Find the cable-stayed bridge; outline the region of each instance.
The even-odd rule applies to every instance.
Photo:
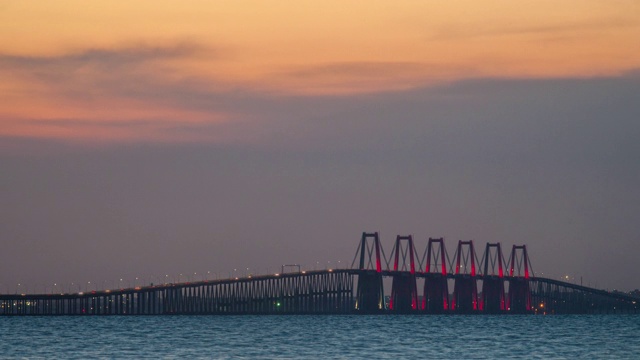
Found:
[[[411,236],[397,236],[388,258],[384,252],[378,233],[363,233],[351,268],[307,271],[294,267],[276,274],[217,280],[209,280],[59,294],[0,294],[0,315],[159,315],[182,314],[383,314],[387,313],[410,314],[545,314],[640,313],[640,299],[561,281],[535,276],[525,245],[514,245],[506,258],[500,243],[487,243],[480,258],[476,252],[473,241],[459,241],[453,256],[449,256],[442,238],[430,238],[426,248],[420,256]],[[389,282],[391,286],[389,295],[384,291]]]

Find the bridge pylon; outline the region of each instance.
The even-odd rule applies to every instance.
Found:
[[[392,254],[394,261],[392,280],[392,290],[389,302],[389,309],[395,312],[408,312],[418,310],[418,302],[416,278],[415,267],[415,249],[411,235],[405,236],[397,235],[396,242],[394,248],[394,254]]]
[[[503,256],[500,243],[487,243],[485,248],[483,273],[482,294],[480,302],[480,310],[486,313],[499,313],[506,310],[506,303],[504,285]]]
[[[384,293],[382,277],[382,269],[380,253],[381,247],[378,232],[370,233],[363,232],[359,247],[360,257],[358,270],[360,270],[358,276],[355,309],[360,312],[365,313],[374,313],[384,309]]]
[[[428,313],[441,313],[449,309],[449,298],[446,263],[444,238],[429,238],[427,249],[427,254],[425,272],[425,282],[421,309]]]
[[[530,263],[527,252],[526,245],[517,246],[513,244],[510,260],[510,264],[509,275],[511,279],[509,281],[508,310],[513,313],[527,313],[533,311],[532,306],[530,284],[529,280],[530,274]]]
[[[478,310],[478,302],[475,260],[476,257],[472,240],[466,241],[459,240],[458,247],[456,253],[456,261],[454,290],[451,308],[454,311],[460,313],[471,313]],[[465,248],[467,249],[465,253]]]

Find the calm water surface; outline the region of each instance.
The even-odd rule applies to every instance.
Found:
[[[419,358],[455,359],[466,358],[616,358],[640,359],[640,315],[563,316],[190,316],[158,317],[28,317],[0,318],[0,357],[5,358],[294,358]]]

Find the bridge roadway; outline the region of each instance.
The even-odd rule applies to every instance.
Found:
[[[504,314],[515,313],[548,314],[583,313],[640,313],[639,299],[624,295],[540,277],[525,278],[512,276],[503,277],[465,274],[445,274],[387,270],[379,271],[352,269],[330,269],[324,270],[276,274],[217,280],[165,284],[139,287],[61,294],[0,294],[0,315],[158,315],[181,314],[310,314],[411,313],[417,314],[444,313]],[[465,288],[482,288],[482,282],[493,283],[497,282],[507,290],[493,299],[486,296],[490,292],[475,294],[469,305],[455,304],[456,291],[452,295],[447,291],[442,301],[435,301],[436,307],[430,301],[434,284],[448,283],[473,285]],[[411,284],[419,279],[424,285],[424,293],[415,297],[417,291],[385,296],[382,288],[373,292],[361,289],[362,285],[373,279],[380,280],[380,287],[384,278]],[[517,301],[512,297],[517,291],[526,297],[519,300],[520,310],[516,309]],[[362,305],[363,299],[374,305],[367,308]],[[403,300],[408,305],[403,308],[398,306]],[[491,301],[497,304],[493,309],[488,305]],[[509,293],[508,288],[517,289]],[[397,299],[394,307],[393,295]]]

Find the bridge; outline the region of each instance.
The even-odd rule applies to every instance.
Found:
[[[513,245],[507,259],[504,255],[500,243],[487,243],[480,260],[476,253],[473,241],[459,241],[453,256],[449,257],[443,238],[430,238],[421,257],[417,251],[412,236],[397,236],[389,257],[383,251],[378,233],[363,233],[351,268],[307,271],[282,267],[282,273],[217,280],[209,280],[59,294],[0,294],[0,315],[159,315],[182,314],[450,314],[553,314],[640,313],[640,299],[561,281],[535,276],[525,245]],[[385,293],[385,284],[391,282],[390,296]]]

